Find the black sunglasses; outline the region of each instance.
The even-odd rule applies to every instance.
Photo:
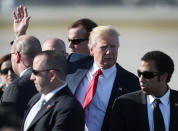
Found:
[[[142,72],[139,70],[137,70],[138,76],[141,77],[141,74],[144,78],[149,79],[150,79],[156,76],[158,76],[162,74],[158,72],[152,72],[146,71]]]
[[[73,45],[77,45],[84,41],[89,40],[87,39],[75,39],[71,40],[73,39],[69,39],[67,40],[73,44]]]
[[[9,70],[12,72],[14,72],[11,66],[10,68],[6,68],[0,71],[1,74],[6,75],[7,75]]]
[[[41,72],[43,72],[52,70],[61,71],[58,69],[51,69],[39,70],[32,69],[32,73],[35,75],[37,75]]]

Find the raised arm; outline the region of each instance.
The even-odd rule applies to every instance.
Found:
[[[30,17],[31,16],[28,16],[27,8],[20,5],[19,7],[18,5],[16,12],[14,10],[13,15],[14,22],[13,27],[13,28],[16,38],[16,39],[20,36],[26,34],[26,32],[28,28]]]

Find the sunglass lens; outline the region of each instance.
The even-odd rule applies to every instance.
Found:
[[[137,72],[139,77],[141,77],[141,74],[144,78],[149,79],[150,79],[157,75],[159,75],[159,73],[154,72],[150,72],[146,71],[142,72],[139,70]]]
[[[12,68],[7,68],[3,70],[1,70],[1,74],[7,75],[9,70],[12,72],[14,72]]]
[[[68,39],[68,41],[75,45],[79,44],[84,41],[88,39],[72,39],[74,40]]]
[[[32,72],[34,75],[38,75],[39,72],[35,70],[32,70]]]
[[[143,74],[138,70],[137,73],[139,77]]]
[[[6,75],[8,73],[8,69],[5,69],[1,71],[1,75],[2,74]]]
[[[154,76],[155,75],[151,72],[143,72],[143,77],[149,79],[153,78]]]

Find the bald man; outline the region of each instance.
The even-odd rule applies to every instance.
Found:
[[[11,48],[11,57],[12,67],[14,71],[19,77],[19,78],[14,81],[8,86],[3,95],[1,99],[1,103],[4,105],[12,106],[16,110],[20,117],[23,117],[24,113],[25,108],[26,109],[28,101],[30,100],[33,95],[37,93],[37,91],[33,82],[33,81],[30,80],[30,77],[32,73],[32,68],[33,60],[36,55],[41,52],[41,45],[38,39],[33,36],[22,35],[15,40]]]
[[[64,41],[60,39],[56,38],[50,38],[46,40],[45,40],[43,44],[42,49],[43,51],[48,50],[53,50],[59,53],[61,53],[67,56],[68,54],[66,52],[66,47]]]

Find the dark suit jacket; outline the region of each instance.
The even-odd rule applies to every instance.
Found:
[[[24,117],[24,113],[28,103],[32,96],[37,93],[37,91],[34,84],[30,79],[32,73],[32,69],[30,67],[23,75],[23,76],[18,78],[11,83],[7,88],[3,94],[1,100],[1,104],[6,105],[4,106],[9,106],[15,109],[19,115],[19,116],[23,118]]]
[[[123,68],[118,64],[116,64],[117,71],[116,76],[113,87],[111,87],[112,89],[111,95],[109,101],[105,116],[102,127],[101,131],[107,131],[109,130],[110,122],[111,115],[112,105],[116,97],[117,97],[126,93],[132,92],[140,89],[138,78],[133,74],[129,72]],[[75,54],[71,54],[68,58],[68,65],[69,71],[67,77],[68,86],[74,95],[76,90],[77,89],[85,76],[90,68],[93,64],[94,61],[92,56],[85,56],[80,54],[74,53]]]
[[[42,107],[33,120],[27,131],[83,131],[84,129],[84,113],[83,109],[81,105],[72,94],[68,88],[69,87],[64,87],[63,89],[58,92]],[[28,105],[29,106],[29,110],[27,112],[31,111],[30,110],[36,102],[40,99],[41,95],[42,94],[36,94],[30,101]]]
[[[147,101],[146,96],[141,90],[139,91],[138,91],[124,95],[116,99],[113,106],[112,123],[112,127],[110,131],[149,131],[149,124],[147,110]],[[169,130],[172,131],[178,131],[178,91],[171,90],[170,93],[170,126]]]

